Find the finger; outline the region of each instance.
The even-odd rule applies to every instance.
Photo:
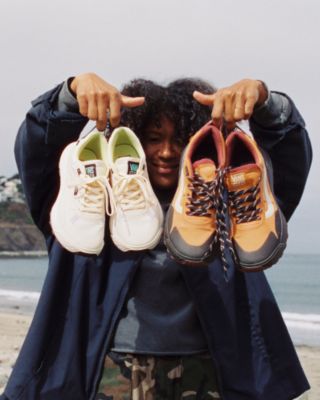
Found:
[[[234,122],[233,113],[234,115],[234,100],[232,96],[230,95],[224,97],[224,113],[223,117],[226,122]]]
[[[235,121],[239,121],[245,118],[245,103],[243,93],[237,93],[236,96],[234,110],[233,117]]]
[[[97,109],[98,107],[98,117],[96,125],[98,129],[99,130],[103,130],[106,128],[107,122],[108,101],[108,100],[106,96],[100,96],[98,100]]]
[[[212,114],[212,118],[214,123],[218,126],[220,126],[222,122],[224,110],[224,101],[222,97],[216,97],[214,101],[214,104]]]
[[[245,114],[244,118],[247,119],[252,115],[254,108],[254,107],[256,103],[256,98],[254,96],[251,96],[247,97],[245,105]]]
[[[130,97],[123,95],[121,95],[121,105],[130,108],[140,106],[145,102],[145,97]]]
[[[215,98],[215,95],[213,94],[204,94],[198,91],[194,91],[193,94],[194,99],[200,103],[200,104],[209,106],[213,106]]]
[[[110,105],[109,103],[110,111],[110,122],[112,127],[115,127],[119,125],[121,116],[121,97],[119,94],[113,95],[115,96],[110,97]]]
[[[96,121],[98,118],[98,110],[97,99],[95,94],[91,94],[93,95],[88,96],[88,111],[87,115],[90,120],[92,120]]]
[[[106,129],[107,123],[107,118],[106,116],[105,120],[97,120],[96,123],[96,128],[100,131],[104,131]]]
[[[79,105],[79,110],[80,114],[86,117],[88,114],[88,104],[86,96],[81,94],[77,96],[77,100]]]

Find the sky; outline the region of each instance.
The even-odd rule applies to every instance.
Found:
[[[0,74],[0,128],[1,136],[0,159],[0,175],[10,176],[17,172],[13,154],[13,145],[17,130],[30,106],[30,101],[69,77],[85,72],[95,72],[117,87],[135,77],[149,78],[164,83],[176,78],[187,76],[198,76],[208,80],[218,87],[224,87],[244,78],[262,79],[270,89],[285,92],[292,98],[305,119],[313,146],[314,155],[313,164],[303,198],[289,224],[288,253],[320,253],[317,228],[320,224],[319,204],[320,200],[319,165],[320,72],[320,53],[319,48],[320,26],[319,22],[320,4],[317,0],[223,0],[63,0],[48,1],[44,0],[0,0],[0,47],[1,51]]]

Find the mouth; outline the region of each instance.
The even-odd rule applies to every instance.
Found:
[[[152,164],[153,168],[155,169],[158,174],[165,175],[175,174],[177,171],[179,167],[179,164]]]

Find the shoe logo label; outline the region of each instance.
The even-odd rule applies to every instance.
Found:
[[[127,174],[131,175],[132,174],[136,174],[138,170],[139,164],[138,162],[130,161],[128,161],[128,169]]]
[[[85,167],[86,175],[92,178],[97,176],[96,169],[96,165],[94,164],[87,164]]]
[[[245,184],[245,176],[242,172],[241,174],[235,174],[230,176],[230,178],[232,185],[237,186],[244,184]]]

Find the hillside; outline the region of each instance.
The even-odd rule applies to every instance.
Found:
[[[22,192],[21,183],[17,175],[10,178],[0,177],[0,252],[18,252],[41,251],[45,250],[45,244],[42,235],[33,223],[29,212],[25,202],[24,196]]]

